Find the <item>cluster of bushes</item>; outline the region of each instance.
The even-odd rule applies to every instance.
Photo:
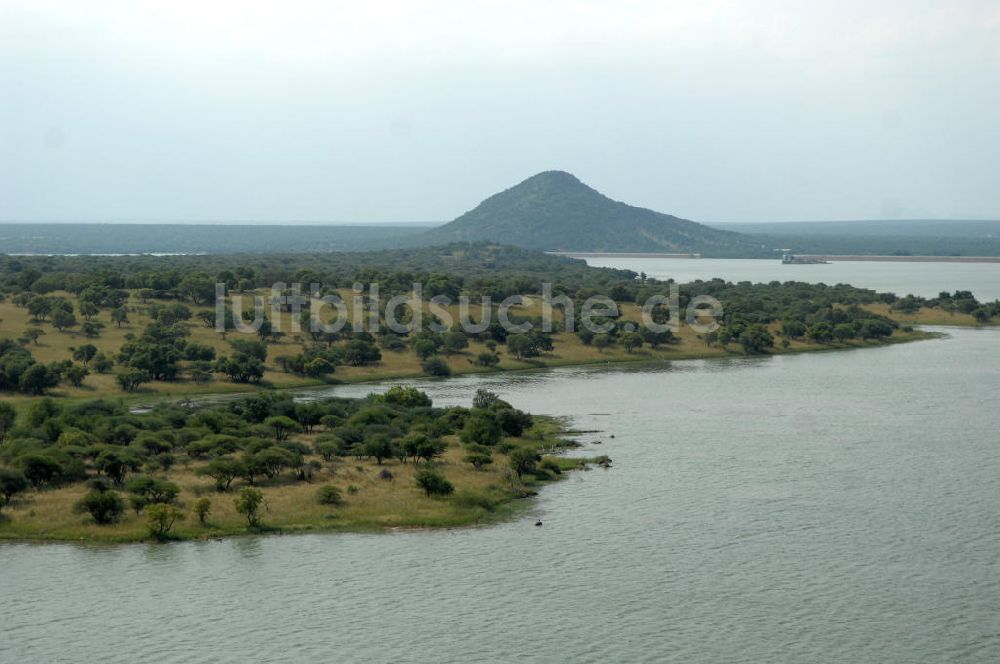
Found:
[[[911,295],[895,299],[890,303],[893,309],[905,313],[914,313],[922,307],[940,308],[949,313],[961,313],[971,315],[977,322],[985,324],[990,323],[993,318],[1000,318],[1000,301],[995,301],[991,303],[980,303],[970,291],[955,291],[954,293],[942,292],[935,298],[923,298]]]
[[[127,292],[97,285],[83,288],[77,295],[76,311],[72,302],[66,297],[41,295],[37,292],[51,292],[49,287],[54,285],[43,276],[32,285],[33,290],[17,292],[10,300],[14,305],[25,308],[36,325],[47,323],[60,332],[78,327],[86,337],[97,337],[105,327],[104,323],[93,319],[104,308],[111,309],[111,321],[120,325],[127,320],[127,310],[124,305],[128,297]],[[45,330],[35,327],[25,334],[28,342],[37,342],[37,338],[43,334]],[[77,310],[83,320],[82,325],[76,315]],[[44,282],[40,289],[36,288],[40,282]]]
[[[782,345],[788,346],[790,340],[807,340],[814,343],[826,344],[836,342],[845,342],[853,339],[876,340],[889,338],[899,326],[897,322],[853,306],[844,308],[825,308],[806,315],[804,319],[796,318],[789,313],[781,320],[780,333],[783,338]],[[731,319],[716,331],[706,335],[708,344],[720,343],[724,348],[731,343],[739,343],[746,354],[760,354],[775,346],[775,338],[766,324],[750,322],[741,318]]]
[[[56,386],[64,380],[78,386],[89,372],[86,366],[77,364],[69,360],[45,364],[37,362],[30,351],[24,344],[6,339],[0,339],[0,391],[17,391],[31,395],[42,395],[47,390]],[[106,368],[103,359],[99,366]]]
[[[614,346],[620,346],[630,353],[646,345],[654,349],[664,345],[676,344],[678,340],[670,329],[656,329],[638,325],[634,322],[625,320],[618,318],[603,317],[594,319],[594,329],[583,327],[576,332],[582,343],[589,346],[593,346],[601,350]],[[654,315],[653,322],[660,326],[664,325],[670,320],[668,315]],[[661,312],[658,307],[653,313]]]
[[[122,306],[128,297],[124,289],[137,290],[144,299],[155,298],[205,304],[215,298],[215,283],[223,283],[231,293],[269,287],[276,282],[318,284],[325,290],[350,287],[355,283],[379,283],[383,297],[408,293],[415,282],[423,284],[424,296],[466,294],[475,299],[486,294],[498,302],[508,296],[536,293],[543,280],[552,284],[553,295],[567,295],[579,304],[592,295],[606,295],[618,302],[645,302],[651,295],[669,295],[666,284],[628,270],[588,267],[583,261],[520,248],[481,243],[456,243],[445,246],[369,252],[344,252],[332,263],[327,254],[257,255],[251,267],[242,256],[213,255],[197,256],[127,256],[123,257],[69,256],[0,257],[0,290],[23,300],[55,291],[68,291],[96,307],[113,309]],[[998,315],[999,304],[980,304],[966,291],[943,293],[938,299],[904,298],[841,284],[829,285],[798,282],[732,283],[718,279],[684,284],[680,290],[682,311],[695,295],[710,295],[724,303],[726,309],[753,323],[764,324],[781,318],[790,309],[804,315],[812,307],[883,302],[888,304],[940,306],[968,313],[984,307],[991,317]],[[489,332],[502,342],[502,329]]]
[[[261,254],[249,266],[244,256],[232,255],[176,256],[44,256],[0,258],[0,290],[11,292],[28,291],[32,292],[65,290],[76,294],[87,288],[137,290],[148,298],[167,299],[203,304],[215,297],[214,283],[224,283],[229,291],[243,292],[257,288],[268,288],[276,282],[309,284],[317,283],[326,288],[349,288],[355,283],[379,282],[382,293],[388,297],[408,292],[414,282],[422,283],[426,297],[442,294],[454,297],[461,293],[488,295],[498,302],[511,295],[535,292],[542,281],[552,281],[555,292],[572,294],[583,287],[605,290],[612,284],[633,282],[637,274],[631,271],[588,267],[584,261],[520,248],[483,243],[456,243],[440,247],[382,251],[339,253],[336,261],[330,261],[328,253]]]

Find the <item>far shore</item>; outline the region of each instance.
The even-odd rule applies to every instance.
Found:
[[[942,337],[943,333],[916,328],[911,332],[898,332],[891,337],[881,341],[859,341],[822,344],[805,344],[784,348],[772,348],[762,355],[749,356],[733,348],[721,353],[710,347],[700,350],[688,350],[663,353],[638,352],[632,355],[609,355],[604,360],[547,358],[515,367],[480,368],[472,366],[455,372],[451,377],[437,378],[422,372],[401,372],[355,376],[325,380],[305,379],[298,383],[277,385],[263,384],[248,389],[245,385],[227,384],[233,389],[198,392],[192,391],[183,395],[167,393],[149,394],[137,394],[119,397],[135,411],[148,409],[161,402],[168,401],[208,402],[241,398],[265,389],[295,392],[307,392],[340,386],[361,385],[387,385],[397,381],[446,381],[453,377],[537,372],[565,368],[619,368],[661,365],[676,361],[742,359],[749,357],[763,358],[784,355],[870,349]],[[943,323],[932,323],[933,327],[949,327]],[[953,323],[952,327],[973,327]]]
[[[978,256],[907,256],[885,255],[825,255],[795,254],[799,258],[835,261],[860,261],[883,262],[935,262],[958,263],[1000,263],[1000,257]]]
[[[854,261],[877,262],[929,262],[952,263],[1000,263],[1000,256],[911,256],[889,255],[840,255],[818,254],[795,254],[797,258],[821,261],[838,261],[849,262]],[[780,256],[763,258],[759,257],[736,258],[732,257],[706,257],[696,253],[686,254],[643,252],[589,252],[551,251],[546,253],[554,255],[583,258],[651,258],[688,259],[745,260],[780,261]]]

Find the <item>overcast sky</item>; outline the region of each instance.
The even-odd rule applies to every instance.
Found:
[[[855,1],[659,2],[463,1],[459,2],[141,1],[0,0],[0,220],[166,220],[381,221],[450,219],[539,170],[564,169],[613,198],[699,221],[751,221],[897,217],[1000,218],[1000,2]]]

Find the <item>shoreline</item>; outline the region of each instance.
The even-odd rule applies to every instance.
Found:
[[[925,262],[948,263],[1000,263],[1000,256],[949,256],[915,255],[910,256],[896,255],[869,255],[861,254],[845,255],[823,254],[795,254],[797,258],[843,262]],[[650,258],[704,260],[729,260],[780,261],[780,256],[770,257],[713,257],[695,253],[689,254],[682,254],[647,252],[586,252],[552,251],[547,254],[577,258]]]
[[[609,355],[606,360],[600,361],[548,358],[527,366],[483,368],[472,365],[455,372],[449,377],[434,377],[422,372],[389,372],[377,375],[357,375],[327,380],[302,378],[291,384],[259,384],[254,387],[246,384],[220,383],[233,389],[194,390],[183,393],[140,393],[97,394],[90,396],[66,396],[55,393],[48,395],[70,403],[109,399],[126,404],[132,410],[148,409],[162,403],[194,402],[216,398],[223,400],[243,398],[263,391],[289,392],[398,381],[425,380],[446,381],[450,378],[467,376],[534,372],[560,368],[652,365],[687,360],[704,360],[778,356],[819,352],[861,350],[939,338],[943,333],[924,331],[922,327],[945,327],[993,329],[1000,325],[969,325],[958,323],[928,322],[900,322],[914,325],[914,332],[900,333],[882,342],[865,342],[798,345],[785,349],[776,347],[761,355],[748,355],[736,350],[719,351],[716,347],[679,351],[672,354],[651,357],[648,351],[633,356]],[[19,411],[33,402],[29,398],[12,402]],[[661,353],[672,353],[668,350]]]
[[[580,445],[570,437],[576,433],[566,421],[556,416],[537,416],[540,428],[537,433],[540,449],[549,450],[544,458],[554,459],[563,472],[550,478],[533,480],[520,494],[511,491],[499,498],[492,509],[455,510],[417,521],[385,522],[378,514],[364,518],[348,518],[343,521],[309,518],[252,530],[242,526],[213,527],[210,531],[193,533],[188,529],[165,541],[170,542],[214,540],[249,535],[285,535],[347,532],[385,534],[401,530],[432,530],[491,526],[511,519],[519,510],[522,500],[532,498],[548,484],[564,479],[572,472],[590,470],[601,457],[567,456],[566,452]],[[0,543],[76,543],[113,545],[158,542],[143,532],[92,533],[85,537],[60,532],[58,527],[44,534],[27,535],[22,532],[4,533],[12,517],[6,509],[0,516]],[[944,337],[945,333],[919,329],[882,342],[858,344],[836,344],[783,349],[757,356],[748,356],[734,351],[726,355],[690,353],[685,357],[669,358],[666,362],[676,359],[696,360],[762,357],[876,348]],[[609,367],[613,365],[634,366],[661,364],[663,359],[640,358],[610,360],[605,363],[568,363],[528,368],[493,370],[488,373],[516,371],[536,371],[562,367]],[[193,396],[193,400],[210,400],[214,398],[238,398],[254,392],[231,393],[215,393]],[[390,381],[394,378],[366,378],[352,383],[370,383]],[[214,493],[218,498],[232,500],[234,492]],[[312,389],[318,386],[287,386],[280,390]],[[49,494],[67,489],[60,488],[43,492]],[[177,395],[163,395],[165,400],[171,398],[178,399]],[[425,374],[406,378],[428,378]],[[350,462],[345,459],[342,466],[347,467]],[[473,371],[468,373],[480,374],[485,372]],[[136,404],[147,407],[155,404]]]
[[[668,363],[675,361],[744,359],[823,352],[862,350],[939,338],[944,334],[922,330],[915,326],[914,332],[899,334],[880,342],[812,344],[786,348],[772,348],[769,352],[757,355],[749,355],[731,349],[722,353],[709,351],[682,351],[669,356],[651,357],[647,353],[633,357],[610,356],[604,361],[586,361],[551,359],[539,361],[533,366],[481,368],[470,365],[469,370],[459,371],[448,377],[434,377],[422,372],[401,372],[382,375],[363,375],[325,381],[305,378],[301,383],[281,385],[261,385],[256,388],[244,389],[245,385],[232,385],[238,389],[209,392],[194,392],[186,394],[134,395],[129,398],[122,394],[119,398],[131,408],[150,408],[164,401],[173,402],[209,400],[213,398],[228,399],[246,397],[264,390],[285,392],[381,383],[398,380],[402,381],[423,380],[446,381],[452,378],[468,376],[536,372],[562,368],[591,368],[650,365]],[[71,397],[75,401],[96,399],[101,397]],[[976,327],[991,328],[995,326],[950,325],[954,327]],[[923,325],[937,327],[949,327],[949,325],[933,323]]]
[[[844,262],[925,262],[948,263],[1000,263],[1000,257],[980,256],[925,256],[921,255],[907,256],[885,255],[835,255],[813,254],[795,254],[799,258]]]

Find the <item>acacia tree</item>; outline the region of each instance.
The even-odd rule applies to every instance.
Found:
[[[73,352],[73,359],[81,362],[85,367],[95,357],[98,351],[97,347],[92,344],[85,344],[77,348],[71,349]]]
[[[36,488],[44,485],[56,483],[63,471],[62,465],[56,460],[43,454],[33,453],[21,457],[20,462],[25,476]]]
[[[146,522],[147,528],[151,535],[160,540],[166,539],[170,531],[173,527],[176,521],[184,519],[184,513],[177,506],[161,503],[151,505],[146,508]]]
[[[27,302],[26,307],[33,320],[38,321],[44,321],[51,311],[51,301],[47,298],[40,296],[34,296]]]
[[[300,424],[294,420],[286,416],[273,416],[267,418],[263,424],[272,429],[274,433],[276,442],[280,442],[287,439],[290,433],[295,432],[299,432],[303,429]]]
[[[135,370],[116,375],[117,381],[123,390],[127,392],[133,392],[142,384],[150,381],[152,377],[148,372],[140,370]]]
[[[90,372],[87,368],[75,364],[65,369],[65,377],[73,386],[78,387],[82,385],[83,381]]]
[[[0,503],[0,507],[11,502],[13,496],[28,489],[30,484],[26,476],[21,471],[12,469],[0,468],[0,494],[2,494],[4,500]]]
[[[525,447],[517,447],[509,454],[509,463],[511,468],[516,474],[519,480],[524,473],[530,473],[534,471],[537,463],[540,459],[539,455],[534,451]]]
[[[462,442],[490,446],[498,444],[502,437],[502,427],[498,416],[494,411],[485,409],[474,409],[466,420],[461,433]]]
[[[446,451],[447,445],[439,439],[433,438],[421,433],[414,433],[405,437],[402,444],[402,449],[406,456],[412,457],[416,460],[421,459],[430,461],[436,457],[442,455]]]
[[[435,495],[446,495],[451,494],[454,490],[454,485],[449,481],[439,472],[430,468],[426,468],[417,472],[415,479],[417,486],[423,490],[428,497]]]
[[[108,446],[97,455],[94,462],[94,467],[110,479],[116,486],[121,485],[126,474],[138,470],[141,465],[140,460],[131,451],[115,446]]]
[[[744,352],[748,354],[761,354],[765,352],[767,348],[773,347],[774,343],[773,337],[769,332],[766,327],[758,324],[749,326],[740,335],[739,342],[743,347]]]
[[[176,498],[180,491],[179,487],[174,483],[168,480],[156,478],[149,476],[135,478],[129,481],[126,487],[129,492],[144,497],[149,503],[160,504],[168,504],[173,502]]]
[[[259,526],[259,510],[265,500],[262,492],[252,487],[244,487],[239,494],[234,500],[234,506],[237,512],[243,514],[247,519],[249,527],[253,528]]]
[[[69,328],[77,325],[77,320],[75,316],[72,312],[61,309],[57,309],[52,315],[52,324],[58,331],[62,332]]]
[[[432,354],[421,363],[422,370],[429,375],[443,377],[450,376],[452,372],[450,367],[444,358],[439,355]]]
[[[279,474],[286,468],[293,467],[301,465],[301,458],[289,450],[278,447],[270,447],[260,451],[253,455],[247,465],[254,465],[269,478],[273,478]]]
[[[526,334],[508,336],[507,341],[508,352],[518,359],[521,359],[526,356],[530,355],[532,347],[531,341]]]
[[[377,463],[381,465],[384,459],[393,457],[396,451],[395,446],[389,436],[385,434],[377,434],[372,436],[364,443],[363,450],[366,455],[375,458]]]
[[[42,328],[32,327],[25,330],[24,337],[29,340],[32,344],[38,345],[38,339],[46,333]]]
[[[94,490],[84,496],[75,506],[76,512],[88,512],[98,525],[108,525],[117,522],[125,512],[125,503],[119,494],[114,491],[108,491]]]
[[[246,468],[240,460],[228,457],[222,457],[211,461],[204,467],[199,470],[199,473],[205,475],[214,479],[216,483],[216,489],[221,492],[228,491],[233,480],[238,477],[242,476],[246,472]]]
[[[200,524],[204,525],[206,523],[207,519],[211,512],[212,505],[210,499],[206,497],[202,497],[195,501],[193,507],[193,511],[196,515]]]
[[[620,335],[619,342],[625,349],[627,353],[632,353],[634,349],[641,346],[643,342],[641,335],[635,332],[625,332],[624,334]]]
[[[119,328],[125,323],[129,322],[127,309],[124,307],[120,307],[112,311],[111,315],[111,319]]]
[[[35,395],[40,395],[44,393],[47,388],[55,387],[58,383],[60,377],[58,371],[40,364],[33,364],[22,373],[19,379],[19,389],[23,392]]]
[[[16,420],[16,411],[13,406],[6,402],[0,402],[0,444],[5,440],[8,431],[13,428]]]
[[[93,303],[89,301],[81,301],[78,306],[78,310],[85,320],[90,321],[93,317],[99,313],[99,308]]]
[[[481,449],[486,451],[474,450],[476,451],[470,450],[469,453],[464,456],[463,460],[473,466],[475,470],[482,470],[484,467],[493,463],[492,456],[488,448],[482,447]],[[478,448],[482,446],[472,446]]]

